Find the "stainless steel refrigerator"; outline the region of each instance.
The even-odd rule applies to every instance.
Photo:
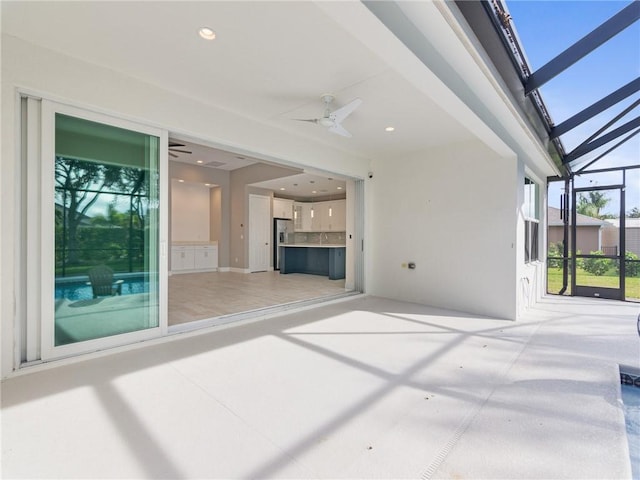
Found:
[[[280,245],[282,244],[291,243],[292,238],[294,230],[294,223],[292,220],[275,218],[273,231],[274,233],[274,239],[273,243],[274,247],[274,252],[273,256],[274,262],[274,270],[280,270]]]

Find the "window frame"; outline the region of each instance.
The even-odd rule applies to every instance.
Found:
[[[540,193],[540,186],[533,180],[525,175],[524,182],[524,199],[523,203],[524,229],[524,260],[526,264],[540,261],[540,253],[539,249],[540,239],[540,211],[539,207]]]

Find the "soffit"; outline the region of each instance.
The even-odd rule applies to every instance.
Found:
[[[307,137],[368,158],[393,158],[434,146],[470,140],[473,136],[461,124],[404,76],[400,74],[346,28],[312,2],[2,2],[3,29],[5,33],[88,62],[101,65],[178,93],[279,128],[298,136]],[[336,95],[335,108],[358,96],[364,102],[342,125],[354,135],[352,139],[331,134],[319,126],[293,120],[297,118],[316,118],[322,114],[321,94],[327,91]],[[197,29],[205,24],[217,32],[216,41],[208,42],[198,37]],[[372,21],[370,35],[390,35],[381,23]],[[397,129],[390,135],[383,130],[390,124]]]

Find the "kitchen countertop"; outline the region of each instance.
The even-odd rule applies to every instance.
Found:
[[[311,244],[308,243],[304,244],[280,244],[281,247],[312,248],[344,248],[347,246],[344,244]]]

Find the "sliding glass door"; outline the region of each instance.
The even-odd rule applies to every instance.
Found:
[[[42,182],[43,252],[42,295],[43,299],[42,350],[43,359],[93,350],[161,335],[166,329],[166,300],[166,257],[162,233],[165,214],[161,207],[161,144],[166,135],[161,131],[48,102],[43,102],[42,122]]]

